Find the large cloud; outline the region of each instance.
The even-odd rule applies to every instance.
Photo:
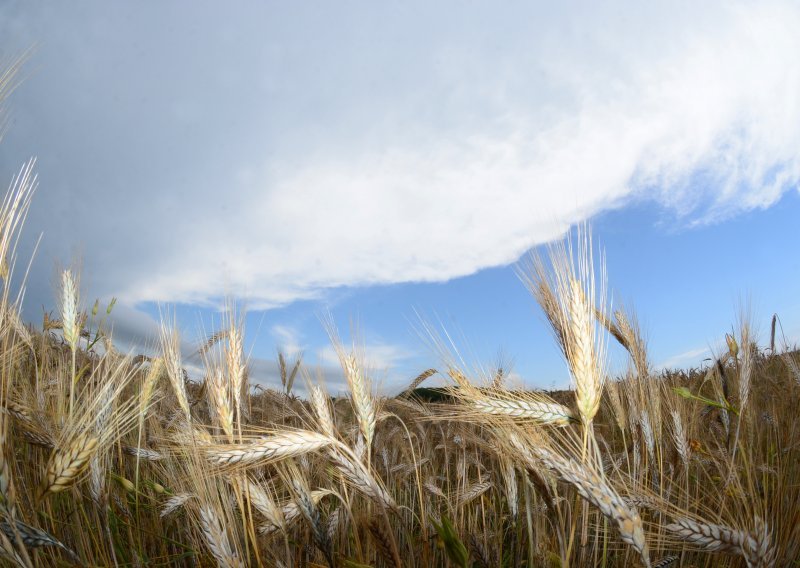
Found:
[[[341,4],[319,5],[313,10],[239,2],[229,8],[158,2],[110,6],[105,3],[39,4],[19,1],[5,4],[0,30],[7,53],[38,41],[25,81],[12,100],[13,120],[0,159],[7,176],[27,155],[38,154],[41,184],[26,231],[46,233],[36,270],[40,275],[78,250],[92,295],[118,295],[126,305],[144,301],[213,303],[226,292],[248,297],[252,308],[282,304],[342,285],[445,280],[516,260],[528,247],[553,239],[573,223],[637,199],[653,199],[692,221],[704,222],[775,203],[800,177],[800,8],[783,2],[620,5],[599,11],[593,4],[518,6]]]

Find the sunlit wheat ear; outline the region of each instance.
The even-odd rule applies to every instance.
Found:
[[[688,468],[689,464],[690,452],[691,450],[683,428],[683,425],[680,413],[677,411],[672,411],[671,414],[673,421],[673,439],[680,458],[685,468]]]
[[[741,337],[741,359],[739,378],[739,403],[741,410],[746,407],[749,399],[751,387],[751,378],[753,367],[753,357],[754,357],[750,326],[747,316],[743,316],[742,320],[740,333]]]
[[[342,519],[343,515],[341,506],[337,506],[328,516],[326,530],[329,541],[333,542],[339,529],[343,524]]]
[[[312,385],[310,388],[310,396],[312,405],[320,428],[323,433],[331,438],[335,438],[335,429],[333,419],[331,413],[328,397],[323,388],[318,385]]]
[[[594,341],[594,307],[589,304],[580,283],[576,279],[571,279],[569,285],[569,302],[568,306],[570,321],[569,361],[576,385],[576,396],[578,408],[585,423],[590,423],[598,411],[602,392],[602,380],[597,365]]]
[[[743,545],[748,535],[743,531],[720,525],[700,523],[687,518],[676,518],[673,523],[667,524],[665,528],[685,541],[696,545],[709,552],[720,552],[741,553]]]
[[[143,383],[140,398],[139,396],[140,406],[139,410],[140,420],[144,418],[149,408],[159,379],[165,368],[163,358],[158,357],[151,360],[150,365]]]
[[[429,378],[437,373],[437,369],[431,368],[421,373],[412,381],[408,387],[397,396],[399,398],[408,397],[415,390],[425,381]]]
[[[182,507],[191,499],[196,496],[192,493],[181,493],[171,497],[164,503],[159,516],[162,518],[168,516]]]
[[[178,403],[185,415],[187,422],[191,424],[191,412],[187,396],[179,344],[178,332],[168,328],[166,322],[162,322],[160,330],[161,346],[163,353],[164,364],[166,369],[169,380],[174,392]]]
[[[757,515],[754,520],[754,528],[750,531],[750,535],[743,548],[744,556],[749,568],[770,568],[776,565],[776,552],[771,543],[771,532],[766,522]]]
[[[352,400],[356,413],[361,431],[364,437],[367,448],[371,448],[376,422],[376,410],[374,401],[372,396],[370,381],[363,374],[354,355],[349,355],[344,358],[344,366],[346,378],[351,391]]]
[[[240,420],[242,412],[242,397],[246,390],[246,370],[243,341],[244,337],[244,319],[237,316],[234,303],[230,301],[228,309],[228,320],[227,347],[225,351],[225,358],[233,400],[233,412],[237,420]]]
[[[270,521],[260,526],[258,529],[259,534],[264,535],[269,535],[281,530],[286,530],[302,516],[300,508],[296,501],[292,500],[281,507],[280,512],[281,523],[275,523]],[[315,490],[310,493],[313,502],[316,504],[324,497],[333,493],[329,490]]]
[[[502,474],[506,492],[506,496],[510,513],[513,520],[516,520],[518,513],[518,487],[516,474],[516,470],[512,461],[504,458]]]
[[[616,423],[620,430],[624,431],[626,426],[627,414],[626,410],[622,402],[622,398],[620,392],[620,386],[618,381],[609,381],[606,390],[611,407],[613,411],[613,416]]]
[[[642,410],[639,419],[642,435],[652,464],[655,463],[655,443],[654,436],[649,414],[646,410]]]
[[[575,420],[571,410],[565,406],[552,402],[505,399],[483,396],[471,402],[475,409],[484,414],[506,416],[519,419],[528,419],[543,424],[562,426],[566,425]]]
[[[64,270],[62,273],[62,286],[61,315],[64,340],[74,349],[77,344],[80,332],[79,328],[78,311],[78,292],[75,280],[70,270]]]
[[[89,462],[90,476],[89,490],[96,503],[105,503],[105,483],[107,472],[107,455],[103,452],[94,452]],[[99,409],[94,418],[94,432],[103,432],[107,431],[110,419],[114,411],[114,399],[115,391],[109,387],[101,391],[102,400],[98,400],[99,404]]]
[[[570,459],[560,456],[542,447],[526,446],[513,433],[508,439],[521,457],[531,460],[532,455],[537,460],[557,473],[561,479],[571,484],[584,499],[599,509],[601,513],[616,524],[622,540],[633,547],[639,553],[644,565],[650,567],[650,562],[641,518],[636,510],[631,508],[603,478],[587,466]]]
[[[677,518],[674,523],[667,524],[665,528],[685,541],[693,544],[710,552],[725,552],[741,555],[745,560],[749,568],[764,568],[774,566],[775,562],[775,555],[771,545],[770,532],[766,524],[760,518],[756,517],[754,530],[749,532],[720,525],[702,523],[686,518]]]
[[[141,460],[154,462],[164,460],[165,455],[155,450],[142,447],[138,447],[123,445],[122,448],[123,453]]]
[[[397,506],[391,496],[379,483],[372,474],[368,471],[360,460],[356,460],[333,448],[329,454],[333,463],[346,480],[356,489],[382,507],[388,509],[396,510]]]
[[[222,369],[212,363],[207,368],[207,393],[210,400],[210,405],[215,411],[220,427],[230,440],[233,436],[233,429],[234,413],[231,403],[229,386],[226,380]]]
[[[423,483],[423,487],[429,491],[432,494],[444,499],[448,499],[446,495],[434,482],[432,478],[430,478]]]
[[[47,466],[45,480],[40,495],[41,497],[66,490],[75,483],[88,466],[89,462],[97,447],[98,439],[87,433],[83,433],[76,436],[66,448],[56,448],[51,456]]]
[[[205,450],[207,458],[213,463],[225,466],[239,464],[258,464],[262,465],[291,457],[295,457],[327,447],[334,442],[329,436],[306,430],[284,432],[249,443],[243,444],[230,444]]]
[[[541,308],[551,327],[558,345],[561,349],[563,354],[567,357],[567,336],[564,327],[565,322],[559,302],[554,290],[553,280],[541,256],[533,255],[528,266],[527,273],[523,270],[519,270],[518,274],[530,291]]]
[[[245,478],[242,484],[242,489],[250,503],[257,510],[271,523],[279,527],[283,523],[281,512],[277,505],[265,490],[259,484],[254,482],[248,478]]]
[[[207,545],[212,554],[220,566],[226,568],[236,568],[243,567],[244,565],[232,547],[227,533],[223,527],[222,521],[216,514],[212,508],[208,506],[202,506],[199,511],[200,521],[200,527]]]

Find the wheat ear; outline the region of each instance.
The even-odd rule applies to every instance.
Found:
[[[324,434],[335,439],[335,432],[334,423],[329,406],[328,397],[322,387],[318,385],[312,385],[310,396],[313,408],[317,418],[320,428]]]
[[[517,400],[482,397],[473,401],[473,406],[482,414],[507,416],[519,419],[530,419],[542,424],[559,425],[566,425],[575,420],[571,410],[559,404],[540,401]]]
[[[598,508],[604,516],[614,521],[623,541],[633,547],[639,554],[646,567],[650,567],[650,562],[642,522],[638,512],[629,506],[602,477],[584,465],[572,459],[568,459],[536,446],[527,447],[513,434],[509,439],[518,451],[529,460],[533,456],[549,468],[553,470],[565,481],[571,484],[584,499]]]
[[[179,405],[186,417],[187,422],[191,424],[191,412],[185,385],[179,345],[179,337],[177,331],[169,329],[164,321],[162,322],[160,332],[164,363],[170,383],[176,396]]]
[[[376,411],[374,401],[372,397],[370,382],[367,377],[363,375],[357,362],[355,356],[351,355],[344,358],[344,366],[346,378],[351,391],[352,399],[361,431],[364,437],[367,448],[371,448],[373,438],[376,424]]]
[[[207,545],[212,554],[217,561],[219,566],[226,568],[239,568],[244,566],[233,549],[227,534],[223,527],[221,520],[210,507],[204,506],[200,508],[200,527]]]
[[[86,468],[98,445],[98,439],[87,433],[81,433],[73,440],[66,449],[55,449],[48,463],[45,481],[41,493],[41,498],[51,493],[61,492],[73,485]]]
[[[7,521],[0,522],[0,529],[6,536],[9,540],[14,541],[18,535],[23,545],[29,548],[55,547],[64,551],[75,563],[80,564],[80,560],[76,553],[69,548],[60,541],[45,531],[29,525],[19,520],[14,520],[13,525]]]
[[[219,465],[252,464],[257,463],[264,464],[302,455],[331,445],[334,441],[328,436],[311,431],[303,430],[289,431],[263,438],[255,442],[244,444],[234,444],[206,449],[207,458],[212,462]]]

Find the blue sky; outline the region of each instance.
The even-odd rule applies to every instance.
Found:
[[[800,10],[793,2],[646,3],[491,3],[309,4],[242,2],[223,12],[214,2],[115,4],[86,0],[65,6],[43,2],[6,1],[0,9],[0,55],[11,58],[32,47],[19,87],[7,103],[8,126],[0,146],[0,172],[9,179],[25,160],[36,155],[40,182],[18,253],[25,259],[43,235],[29,278],[24,315],[35,322],[52,301],[55,268],[80,260],[84,298],[116,298],[115,335],[124,346],[146,343],[156,329],[159,311],[174,305],[190,351],[202,328],[209,332],[226,294],[248,305],[254,369],[270,381],[277,343],[321,362],[336,389],[330,346],[318,317],[329,310],[343,332],[356,320],[377,378],[391,391],[436,362],[414,331],[420,316],[447,328],[470,363],[490,368],[502,352],[526,386],[566,386],[568,373],[536,308],[513,268],[529,249],[547,244],[587,220],[607,255],[609,284],[617,299],[634,306],[650,339],[654,364],[698,365],[734,322],[739,304],[750,298],[756,320],[765,332],[772,312],[778,312],[792,340],[798,338],[796,227],[800,173]]]

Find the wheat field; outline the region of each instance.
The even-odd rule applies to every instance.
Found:
[[[165,320],[155,356],[130,355],[116,350],[107,321],[114,304],[81,310],[79,274],[63,270],[57,310],[35,326],[20,319],[21,291],[11,287],[16,243],[36,186],[33,161],[16,175],[0,209],[0,256],[3,260],[0,305],[0,555],[9,566],[266,566],[395,567],[740,566],[800,566],[800,435],[796,413],[800,400],[800,359],[795,351],[758,347],[746,316],[708,368],[655,373],[635,314],[609,305],[605,273],[587,234],[554,246],[519,270],[523,280],[537,300],[569,367],[574,389],[558,392],[512,389],[503,372],[481,373],[462,364],[456,348],[431,329],[430,337],[440,356],[437,369],[424,370],[397,396],[385,396],[375,390],[360,351],[331,335],[348,389],[346,396],[330,396],[312,368],[280,358],[282,387],[270,390],[249,382],[242,318],[231,310],[225,326],[197,348],[205,365],[202,380],[190,381],[181,358],[179,332]],[[606,360],[612,341],[628,352],[628,372],[612,378]],[[446,380],[446,388],[424,389],[431,376]],[[295,396],[296,384],[305,384],[307,397]]]

